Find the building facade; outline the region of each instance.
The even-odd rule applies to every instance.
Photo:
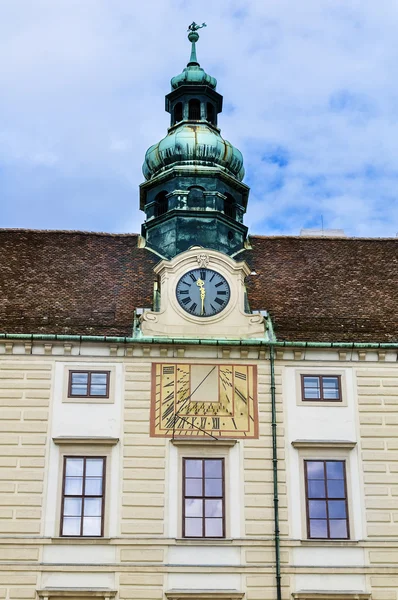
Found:
[[[240,152],[221,137],[217,119],[223,104],[214,79],[200,67],[195,53],[199,27],[192,23],[188,34],[193,49],[186,69],[174,79],[165,103],[172,120],[166,137],[146,152],[140,198],[146,216],[141,236],[74,232],[0,231],[0,279],[3,299],[0,311],[0,396],[2,409],[0,448],[0,597],[7,600],[112,598],[150,600],[316,600],[398,600],[398,399],[397,240],[248,236],[243,220],[249,196]]]

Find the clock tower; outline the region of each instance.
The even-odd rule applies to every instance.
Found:
[[[195,245],[216,250],[232,256],[243,248],[248,229],[243,223],[243,216],[246,211],[249,189],[242,181],[244,174],[242,153],[221,136],[218,124],[218,115],[222,110],[222,96],[216,91],[217,81],[200,67],[196,53],[196,43],[199,38],[198,30],[202,27],[193,22],[189,28],[188,38],[191,43],[191,57],[185,69],[171,80],[171,91],[166,97],[166,109],[170,114],[170,126],[166,136],[147,150],[143,167],[143,173],[146,180],[140,187],[140,207],[147,215],[141,231],[147,247],[168,260]]]

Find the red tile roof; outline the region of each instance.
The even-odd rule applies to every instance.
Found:
[[[137,247],[138,236],[134,234],[111,234],[56,231],[0,230],[0,333],[33,333],[131,336],[133,312],[136,307],[151,307],[154,277],[152,269],[160,259],[148,250]],[[275,237],[251,236],[252,249],[240,253],[236,259],[245,259],[256,274],[248,277],[247,286],[251,309],[268,309],[273,319],[278,340],[382,342],[398,342],[398,239]]]

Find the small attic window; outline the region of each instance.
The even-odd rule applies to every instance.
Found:
[[[215,111],[214,106],[212,103],[208,102],[207,105],[207,119],[211,124],[215,125]]]
[[[175,105],[174,110],[174,123],[178,123],[178,122],[182,121],[183,117],[183,107],[181,102],[179,102]]]
[[[189,102],[189,119],[192,120],[200,120],[200,101],[197,99],[191,99]]]

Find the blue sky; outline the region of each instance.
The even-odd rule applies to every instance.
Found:
[[[223,136],[244,152],[246,180],[251,190],[246,222],[253,234],[299,234],[301,227],[320,227],[322,217],[325,228],[341,228],[353,236],[394,236],[398,230],[398,85],[397,81],[398,49],[398,4],[389,0],[200,0],[153,0],[149,3],[130,0],[5,0],[0,7],[0,227],[138,232],[144,215],[138,209],[138,184],[143,181],[141,167],[146,149],[165,135],[169,116],[164,111],[164,95],[170,90],[170,78],[182,70],[190,56],[186,30],[191,20],[208,22],[197,47],[200,64],[218,80],[218,90],[224,97],[224,111],[219,120]]]

